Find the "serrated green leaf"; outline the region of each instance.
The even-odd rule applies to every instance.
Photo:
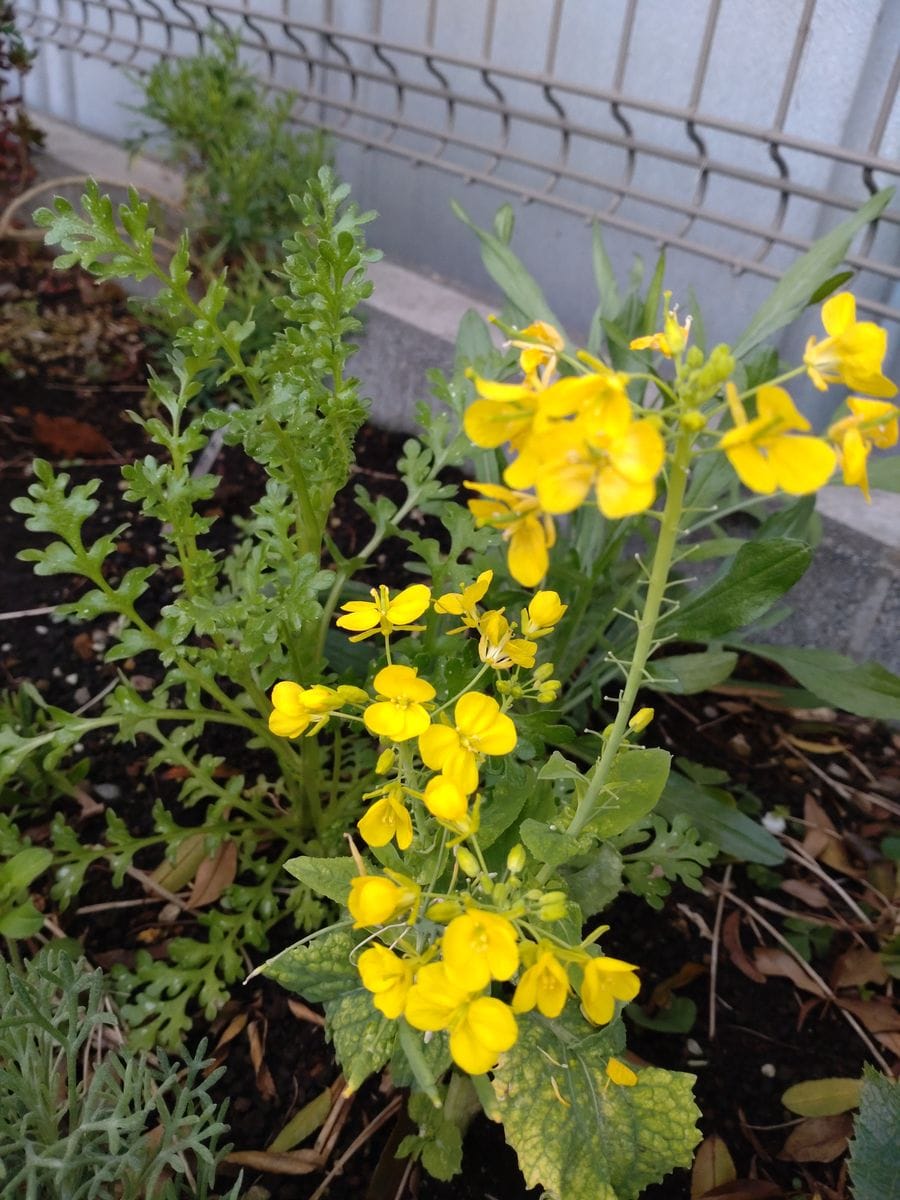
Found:
[[[589,829],[602,838],[611,838],[620,834],[653,810],[662,794],[670,770],[671,754],[660,749],[646,749],[631,747],[620,751],[610,773],[600,806],[590,822]]]
[[[494,1071],[494,1087],[507,1139],[516,1151],[528,1187],[540,1185],[556,1200],[635,1200],[646,1186],[660,1180],[675,1167],[688,1167],[700,1135],[695,1123],[700,1114],[692,1099],[693,1076],[650,1068],[640,1071],[636,1087],[617,1086],[606,1075],[607,1064],[624,1046],[620,1021],[600,1032],[591,1032],[580,1015],[569,1011],[553,1022],[532,1013],[519,1017],[519,1038]]]
[[[687,601],[669,618],[660,622],[659,631],[683,640],[699,642],[712,641],[733,630],[742,628],[764,615],[774,603],[796,583],[810,564],[812,553],[808,545],[793,539],[776,538],[760,542],[749,542],[740,549],[726,574],[699,595]]]
[[[307,856],[299,856],[285,861],[284,868],[294,877],[307,885],[318,894],[324,896],[338,904],[346,904],[350,889],[351,880],[359,875],[359,871],[353,859],[349,857],[331,858],[319,858]]]
[[[829,651],[786,646],[762,645],[743,641],[732,644],[776,663],[796,679],[803,687],[828,704],[863,717],[874,717],[886,720],[900,720],[900,677],[872,660],[860,664],[845,656]]]
[[[346,1078],[348,1092],[356,1091],[369,1076],[383,1067],[393,1055],[397,1038],[397,1023],[390,1020],[374,1008],[371,994],[364,989],[358,989],[326,1003],[326,1033],[334,1044],[336,1057]]]
[[[728,679],[732,673],[737,661],[737,654],[729,651],[707,651],[701,653],[672,656],[653,660],[646,668],[649,679],[646,685],[653,690],[668,694],[684,695],[702,692]]]
[[[267,962],[260,969],[260,973],[272,978],[282,986],[312,1002],[333,1000],[359,987],[359,975],[351,959],[359,940],[346,931],[337,931],[322,935],[307,943],[291,947]]]
[[[854,237],[864,226],[878,217],[894,196],[894,188],[886,188],[873,195],[857,212],[819,240],[791,266],[752,318],[748,327],[735,345],[733,352],[736,358],[743,358],[753,349],[796,318],[812,301],[817,291],[844,259]]]
[[[897,1153],[897,1133],[900,1128],[900,1085],[866,1065],[864,1069],[859,1112],[855,1125],[854,1138],[850,1144],[850,1173],[855,1200],[900,1200],[900,1157]]]

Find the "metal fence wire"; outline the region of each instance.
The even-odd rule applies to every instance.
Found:
[[[769,51],[767,70],[752,74],[741,60],[737,14],[773,8],[770,0],[520,0],[215,0],[18,0],[18,21],[33,40],[144,73],[162,56],[188,58],[209,45],[210,30],[233,33],[272,87],[297,93],[294,118],[300,126],[327,130],[342,142],[488,186],[504,196],[557,210],[766,279],[777,279],[796,254],[879,188],[898,182],[900,43],[878,26],[897,1],[843,0],[844,9],[870,24],[862,90],[846,108],[843,127],[814,136],[816,94],[837,85],[821,55],[823,0],[778,0],[781,36]],[[883,321],[900,321],[900,207],[893,204],[848,260],[862,280],[860,306]],[[681,26],[668,58],[657,42],[657,67],[646,67],[648,25],[662,13]],[[750,119],[735,120],[729,98],[736,86],[757,90]],[[677,87],[667,68],[677,54]]]

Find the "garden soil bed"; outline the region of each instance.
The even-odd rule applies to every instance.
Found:
[[[643,1019],[658,1026],[682,1017],[680,1033],[631,1025],[628,1046],[641,1061],[696,1072],[703,1133],[723,1138],[742,1178],[758,1181],[732,1193],[733,1200],[768,1195],[846,1197],[846,1116],[812,1128],[785,1110],[780,1097],[791,1084],[824,1076],[858,1076],[866,1060],[897,1066],[900,1026],[878,949],[888,938],[897,873],[881,849],[900,808],[900,737],[883,725],[820,709],[789,708],[777,669],[744,660],[734,682],[713,695],[655,699],[657,739],[674,753],[727,773],[744,807],[787,816],[792,858],[780,871],[715,865],[701,893],[677,887],[660,912],[624,895],[603,918],[611,927],[604,949],[641,965]],[[121,570],[153,559],[155,530],[122,498],[121,465],[149,451],[141,431],[125,414],[144,400],[145,351],[142,330],[115,290],[100,291],[76,272],[51,274],[47,260],[15,241],[0,248],[0,320],[4,325],[0,438],[0,689],[30,681],[53,703],[71,709],[88,703],[122,668],[140,689],[154,686],[153,661],[102,662],[108,628],[55,623],[47,609],[72,597],[77,584],[67,577],[38,577],[14,555],[33,541],[8,503],[26,490],[35,455],[63,465],[75,480],[101,479],[94,533],[131,523],[119,538],[114,566]],[[404,1118],[388,1080],[375,1080],[335,1108],[335,1139],[326,1168],[300,1178],[247,1170],[244,1178],[274,1200],[306,1198],[512,1200],[529,1195],[498,1127],[476,1120],[468,1139],[463,1174],[449,1184],[438,1183],[382,1153],[404,1134]],[[337,1071],[317,1015],[267,981],[256,980],[235,995],[210,1030],[198,1022],[196,1036],[210,1036],[225,1071],[216,1091],[229,1103],[230,1140],[237,1150],[263,1150],[296,1110],[337,1079]],[[156,910],[103,908],[114,896],[107,874],[97,870],[82,901],[92,912],[46,910],[60,931],[78,937],[96,963],[125,961],[154,937]],[[99,739],[86,748],[92,763],[85,787],[102,804],[111,803],[136,830],[149,823],[149,794],[167,795],[165,778],[143,779],[133,750]],[[357,475],[336,505],[332,533],[347,552],[367,534],[351,493],[355,481],[375,492],[403,495],[393,468],[403,439],[366,426],[359,438]],[[225,448],[212,469],[223,478],[214,499],[216,543],[223,547],[264,482],[240,454]],[[646,1194],[649,1200],[689,1197],[690,1179],[684,1171]],[[379,568],[387,578],[399,578],[404,556],[389,549]],[[817,982],[790,947],[810,957]],[[163,574],[151,603],[164,602]]]

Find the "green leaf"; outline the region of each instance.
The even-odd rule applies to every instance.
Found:
[[[643,323],[645,334],[653,334],[660,326],[659,310],[666,263],[665,251],[663,250],[659,255],[644,304]]]
[[[853,270],[845,270],[839,272],[827,279],[814,291],[809,300],[810,305],[817,304],[823,301],[830,295],[852,279],[854,275]]]
[[[663,750],[632,747],[620,751],[613,766],[605,788],[603,802],[589,823],[591,831],[602,838],[611,838],[620,834],[653,810],[662,794],[670,770],[671,755]]]
[[[810,564],[812,553],[808,546],[798,540],[777,538],[758,542],[749,542],[739,550],[726,574],[698,596],[689,600],[668,619],[660,622],[660,632],[677,636],[680,640],[702,642],[714,640],[727,632],[744,627],[759,618],[798,581]]]
[[[336,1055],[347,1082],[347,1091],[355,1092],[369,1076],[383,1067],[393,1054],[397,1037],[397,1023],[390,1020],[373,1007],[371,994],[363,988],[326,1003],[326,1034],[333,1041]]]
[[[700,693],[730,678],[737,661],[737,653],[725,651],[707,651],[700,653],[679,655],[655,660],[647,665],[648,682],[647,686],[658,692],[678,695]]]
[[[286,861],[284,866],[287,871],[318,894],[322,895],[338,904],[346,904],[350,889],[351,880],[359,875],[359,871],[353,859],[349,857],[331,858],[319,858],[307,856],[299,856]]]
[[[830,651],[739,642],[737,646],[776,663],[791,675],[805,688],[827,704],[864,717],[873,717],[885,720],[900,720],[900,678],[873,660],[858,664],[849,658]]]
[[[521,839],[530,854],[540,862],[546,864],[553,869],[575,856],[583,849],[576,838],[562,831],[555,829],[543,822],[528,818],[522,822],[519,830]]]
[[[310,942],[293,946],[268,961],[259,969],[260,973],[274,980],[288,990],[301,995],[310,1002],[333,1000],[359,987],[359,976],[351,957],[356,948],[358,939],[345,930],[320,935]]]
[[[610,844],[601,844],[591,851],[584,866],[572,864],[561,872],[569,896],[579,907],[586,917],[602,912],[622,890],[623,883],[622,878],[623,867],[621,854]]]
[[[397,1150],[397,1157],[404,1158],[412,1154],[417,1155],[430,1175],[439,1180],[449,1181],[460,1171],[462,1163],[462,1137],[459,1127],[445,1116],[442,1108],[435,1108],[425,1095],[415,1092],[409,1097],[408,1109],[410,1118],[418,1125],[418,1134],[404,1138]]]
[[[697,1007],[694,1001],[688,997],[672,995],[667,1005],[652,1016],[647,1015],[636,1003],[628,1004],[624,1010],[629,1019],[636,1025],[658,1032],[685,1034],[693,1028],[697,1018]]]
[[[733,353],[738,358],[743,358],[753,349],[796,318],[809,304],[815,302],[815,295],[843,260],[855,236],[864,226],[878,217],[894,196],[894,188],[886,188],[873,195],[857,212],[819,240],[791,266],[756,313],[742,336],[735,345]]]
[[[45,848],[27,847],[15,855],[0,868],[0,899],[4,893],[11,896],[23,891],[41,874],[48,868],[53,860],[53,853]]]
[[[688,1167],[700,1135],[695,1123],[700,1114],[692,1098],[693,1076],[651,1068],[641,1069],[636,1087],[614,1085],[606,1075],[607,1061],[624,1047],[620,1021],[599,1032],[591,1032],[580,1015],[569,1011],[553,1022],[532,1013],[519,1017],[519,1038],[494,1072],[494,1087],[507,1139],[516,1151],[527,1187],[542,1185],[551,1196],[565,1200],[635,1200],[646,1186],[660,1180],[675,1167]]]
[[[867,470],[868,477],[871,487],[892,492],[900,492],[900,457],[893,455],[874,459],[868,463]]]
[[[595,223],[592,230],[592,258],[594,274],[599,297],[599,314],[602,319],[614,319],[618,312],[621,303],[615,274],[605,246],[600,225]]]
[[[700,833],[711,840],[725,853],[741,861],[757,863],[767,866],[776,866],[784,861],[785,853],[779,842],[762,826],[728,803],[728,793],[698,784],[673,771],[669,777],[657,812],[671,821],[682,813]]]
[[[859,1106],[863,1080],[854,1078],[828,1077],[820,1079],[804,1081],[787,1089],[782,1096],[782,1105],[795,1114],[805,1117],[821,1117],[839,1114]]]
[[[900,1085],[866,1065],[864,1069],[859,1113],[855,1125],[855,1136],[850,1145],[850,1173],[855,1200],[900,1200],[900,1157],[897,1153],[897,1132],[900,1127]]]

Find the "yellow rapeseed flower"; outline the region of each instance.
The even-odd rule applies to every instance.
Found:
[[[406,850],[412,842],[413,833],[411,817],[403,802],[402,788],[395,783],[384,788],[380,797],[369,808],[357,824],[361,835],[369,846],[378,848],[387,845],[394,837],[400,850]]]
[[[368,707],[363,714],[367,729],[373,734],[384,737],[394,742],[402,742],[418,736],[430,725],[431,718],[424,705],[435,698],[435,688],[427,681],[418,677],[417,669],[402,665],[390,665],[379,671],[374,680],[374,687],[380,699]]]
[[[446,973],[445,964],[439,962],[421,966],[407,997],[404,1017],[414,1028],[426,1031],[448,1030],[451,1056],[456,1064],[472,1076],[482,1074],[496,1066],[501,1053],[511,1048],[517,1039],[518,1029],[511,1009],[498,999],[473,993],[454,984]]]
[[[399,956],[385,946],[375,943],[360,954],[357,965],[364,987],[373,994],[373,1005],[390,1019],[398,1019],[403,1012],[414,975],[415,965],[413,961]]]
[[[431,601],[431,590],[423,584],[415,584],[403,590],[391,599],[388,587],[384,585],[369,590],[373,601],[349,601],[341,606],[346,615],[337,618],[336,626],[354,632],[350,642],[358,642],[380,633],[385,637],[396,631],[416,632],[425,627],[412,624],[425,612]]]
[[[518,338],[511,339],[507,345],[520,349],[519,366],[527,378],[537,377],[537,381],[540,386],[546,386],[556,368],[559,354],[565,349],[565,341],[558,331],[546,321],[537,320],[521,331]]]
[[[518,934],[511,922],[501,915],[473,908],[449,923],[442,938],[442,957],[448,978],[457,986],[475,992],[482,990],[493,979],[504,981],[510,979],[517,969],[519,963]]]
[[[562,1011],[571,988],[565,968],[550,948],[536,950],[536,959],[523,973],[517,985],[512,1003],[514,1013],[526,1012],[536,1007],[547,1018],[556,1018]]]
[[[295,738],[309,728],[309,734],[317,733],[333,713],[348,703],[359,705],[367,702],[370,697],[361,689],[348,685],[331,688],[321,684],[306,688],[290,681],[282,681],[274,686],[271,696],[273,710],[268,719],[269,730],[279,736]]]
[[[562,618],[567,610],[568,605],[562,603],[556,591],[537,591],[527,607],[521,611],[520,627],[522,633],[526,638],[537,639],[550,633]]]
[[[455,828],[467,818],[468,804],[466,796],[457,783],[441,774],[433,777],[427,784],[422,796],[423,802],[430,813],[439,821]]]
[[[556,542],[555,522],[541,510],[537,499],[533,494],[514,490],[495,484],[465,482],[465,486],[486,498],[468,501],[468,506],[479,528],[485,525],[497,528],[508,543],[508,566],[511,576],[524,587],[535,587],[545,576],[549,567],[549,550]]]
[[[753,491],[767,495],[779,489],[789,494],[800,495],[816,491],[828,481],[836,465],[836,452],[821,438],[795,435],[811,429],[808,420],[800,414],[787,392],[779,386],[761,386],[757,393],[757,418],[748,421],[734,384],[730,382],[726,386],[726,395],[736,426],[721,437],[720,445],[742,482]]]
[[[666,311],[663,331],[634,339],[629,344],[632,350],[653,349],[670,358],[683,351],[688,342],[692,320],[689,315],[683,323],[678,322],[677,306],[669,307],[671,292],[665,292],[665,302]]]
[[[465,433],[475,445],[484,448],[495,448],[507,443],[517,448],[529,437],[538,409],[540,394],[534,378],[518,383],[504,383],[484,379],[472,374],[479,398],[466,409],[463,422]]]
[[[514,637],[515,625],[510,623],[499,610],[489,610],[479,619],[478,628],[480,635],[478,651],[481,661],[488,664],[495,670],[504,670],[517,666],[529,668],[534,666],[537,647],[534,641]]]
[[[435,600],[434,605],[436,613],[457,616],[462,619],[462,625],[448,632],[452,634],[463,632],[468,628],[476,628],[478,619],[478,603],[483,599],[493,578],[493,571],[489,569],[480,574],[475,581],[458,592],[446,593]]]
[[[887,449],[897,444],[900,409],[887,401],[871,400],[859,397],[850,397],[847,402],[852,414],[836,422],[828,429],[828,437],[839,446],[839,457],[845,485],[860,487],[867,501],[871,501],[867,469],[867,459],[872,446]]]
[[[824,391],[830,383],[841,382],[848,387],[874,396],[888,398],[897,394],[897,386],[880,372],[887,348],[887,336],[884,330],[874,323],[856,321],[856,299],[850,292],[842,292],[828,299],[822,307],[822,321],[828,336],[818,342],[814,335],[809,338],[804,353],[804,364],[813,383],[818,389]]]
[[[419,738],[419,751],[424,763],[433,770],[440,771],[467,795],[475,791],[478,784],[478,766],[481,756],[508,755],[516,745],[517,735],[513,721],[501,711],[498,703],[494,698],[478,692],[470,692],[459,698],[454,709],[454,725],[432,723]]]
[[[640,989],[640,982],[635,974],[637,967],[624,961],[609,957],[593,957],[585,964],[580,993],[583,1008],[589,1020],[598,1025],[606,1024],[614,1017],[616,1000],[627,1002],[635,998]]]
[[[354,928],[371,927],[383,925],[400,913],[418,904],[421,890],[417,884],[396,872],[388,872],[384,875],[365,875],[352,878],[347,906],[354,919]]]

